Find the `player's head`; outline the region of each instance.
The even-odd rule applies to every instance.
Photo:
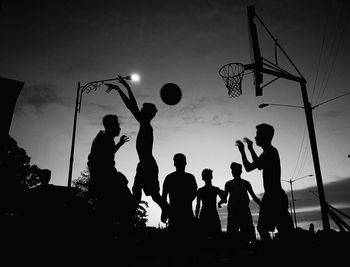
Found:
[[[208,181],[212,180],[213,176],[212,174],[213,170],[207,168],[203,170],[201,174],[202,176],[202,180],[204,181]]]
[[[102,121],[103,123],[103,125],[106,131],[114,136],[118,136],[120,132],[120,126],[117,115],[109,114],[104,116]]]
[[[242,172],[242,165],[238,163],[234,162],[232,162],[230,166],[232,175],[234,176],[232,177],[240,177]]]
[[[39,174],[39,178],[40,182],[41,185],[45,185],[49,184],[49,183],[51,179],[51,171],[48,169],[42,169]]]
[[[256,135],[255,139],[256,143],[258,146],[262,146],[270,144],[273,138],[274,134],[274,129],[271,125],[264,123],[256,126]]]
[[[185,155],[181,153],[176,153],[178,154],[175,154],[173,158],[174,162],[174,166],[175,166],[177,170],[182,170],[183,172],[187,163],[186,158],[186,156]]]
[[[151,121],[155,116],[157,112],[157,109],[155,105],[151,103],[144,103],[140,111],[144,119]]]

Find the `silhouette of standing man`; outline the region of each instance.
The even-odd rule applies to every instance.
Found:
[[[187,164],[185,154],[179,153],[174,155],[173,159],[176,170],[166,176],[163,185],[163,192],[162,196],[166,202],[169,195],[170,210],[169,211],[169,228],[174,232],[181,234],[181,233],[190,232],[193,228],[194,223],[195,219],[192,207],[192,203],[196,196],[197,192],[197,185],[195,177],[192,174],[185,172],[186,164]]]
[[[228,208],[227,209],[228,213],[227,224],[227,232],[229,236],[239,241],[247,242],[256,240],[255,231],[252,218],[251,212],[249,206],[250,199],[248,193],[259,206],[261,204],[260,200],[255,194],[249,181],[247,181],[241,178],[242,169],[242,165],[233,161],[230,166],[232,175],[234,179],[227,181],[225,185],[225,200],[229,194]],[[225,201],[219,201],[219,205],[227,202]]]
[[[153,155],[153,140],[154,142],[153,129],[151,122],[157,112],[156,106],[151,103],[144,103],[141,109],[138,108],[138,104],[128,83],[119,75],[119,81],[127,90],[128,96],[116,85],[110,84],[106,84],[108,87],[107,92],[109,92],[113,89],[117,90],[126,106],[130,111],[138,122],[139,124],[139,129],[136,141],[136,148],[139,159],[139,162],[137,166],[135,180],[132,188],[133,194],[137,204],[140,203],[142,196],[142,188],[146,196],[151,196],[154,202],[157,203],[162,210],[162,221],[167,211],[167,203],[163,201],[163,199],[160,194],[160,189],[158,177],[159,169],[156,161]]]
[[[218,187],[212,185],[212,181],[213,177],[211,169],[204,169],[202,172],[202,178],[206,185],[198,189],[197,194],[197,200],[195,214],[199,221],[200,226],[202,234],[208,237],[214,237],[219,235],[222,231],[221,227],[221,223],[218,212],[216,207],[217,203],[217,196],[221,197],[220,198],[220,202],[225,201],[225,192]],[[202,202],[202,207],[200,206]]]
[[[244,138],[252,158],[252,162],[248,161],[242,141],[236,141],[236,145],[237,145],[242,157],[243,164],[247,172],[257,169],[262,170],[262,174],[264,190],[265,191],[261,202],[258,224],[257,228],[262,241],[272,240],[269,231],[273,231],[277,227],[278,232],[281,236],[290,234],[293,228],[293,223],[288,210],[288,198],[281,186],[281,170],[279,154],[277,149],[271,144],[274,134],[274,129],[271,125],[263,123],[256,126],[256,135],[255,139],[256,145],[261,147],[263,150],[262,154],[258,157],[254,150],[252,141],[248,138]]]
[[[195,177],[191,174],[184,171],[187,163],[185,154],[179,153],[174,155],[173,159],[176,170],[166,176],[163,185],[162,196],[165,202],[169,198],[170,207],[169,208],[169,222],[168,222],[170,233],[169,251],[170,255],[169,261],[169,266],[180,266],[175,264],[176,258],[184,256],[182,264],[186,263],[189,265],[180,265],[183,266],[192,266],[194,261],[193,248],[195,247],[194,243],[195,237],[194,233],[195,227],[195,219],[192,207],[192,203],[196,196],[197,190],[197,185]]]

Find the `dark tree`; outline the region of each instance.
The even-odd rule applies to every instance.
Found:
[[[82,172],[81,170],[80,177],[72,181],[73,187],[75,187],[78,191],[80,195],[84,198],[88,198],[88,195],[87,195],[90,183],[90,175],[88,167],[86,167]]]
[[[8,135],[6,141],[1,149],[0,163],[1,179],[0,193],[1,203],[1,212],[10,213],[15,213],[20,211],[22,201],[24,195],[28,189],[39,184],[39,175],[40,169],[38,166],[29,164],[31,159],[23,148],[19,147],[15,139]]]

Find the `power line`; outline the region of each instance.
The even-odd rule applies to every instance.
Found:
[[[299,150],[297,161],[297,162],[294,169],[292,177],[294,178],[295,176],[296,170],[297,172],[299,162],[300,162],[299,169],[297,176],[299,176],[303,169],[305,165],[306,159],[308,154],[307,149],[308,151],[308,140],[306,140],[305,146],[304,144],[306,133],[307,128],[305,123],[303,135],[301,144]],[[324,52],[325,43],[327,32],[328,25],[330,20],[330,13],[332,5],[332,1],[329,1],[329,5],[327,9],[327,13],[326,20],[323,33],[322,43],[318,61],[317,66],[314,84],[312,93],[311,102],[312,102],[314,95],[316,87],[319,72],[321,63],[322,56]],[[304,151],[303,156],[301,156],[303,149],[304,146]]]
[[[331,7],[332,5],[332,1],[329,1],[329,5],[327,9],[328,10],[327,15],[326,22],[324,28],[322,42],[321,48],[318,61],[316,73],[314,82],[312,94],[311,101],[312,102],[314,95],[316,87],[318,76],[320,68],[322,56],[324,49],[326,37],[329,20]]]
[[[346,159],[350,156],[348,155],[346,155],[336,166],[336,167],[331,170],[328,174],[327,176],[329,176],[342,164],[345,160]]]
[[[327,61],[328,73],[326,72],[324,76],[325,77],[322,82],[320,88],[316,102],[320,103],[328,84],[331,75],[340,49],[340,44],[341,44],[349,17],[348,7],[345,8],[346,1],[344,1],[342,6],[336,15],[338,19],[337,27],[336,33],[331,46],[331,50]],[[332,8],[332,1],[330,1],[330,5],[328,9],[327,15],[327,19],[325,25],[322,44],[314,83],[312,95],[312,99],[313,99],[315,92],[317,81],[319,75],[321,59],[323,54],[325,53],[327,29],[330,22],[330,15]],[[306,126],[305,125],[302,144],[301,144],[298,157],[297,164],[293,173],[293,178],[296,171],[299,162],[301,162],[298,174],[302,173],[306,163],[308,154],[308,143],[305,144],[304,154],[301,161],[300,158],[304,142]],[[315,112],[314,116],[315,122],[317,118],[317,112]],[[332,51],[336,45],[335,52]],[[340,13],[344,10],[343,14]],[[341,24],[343,26],[341,29]],[[334,55],[332,58],[332,54]]]
[[[319,92],[318,101],[319,102],[320,102],[323,96],[328,84],[331,75],[339,52],[340,47],[344,34],[348,20],[349,16],[348,8],[345,8],[346,2],[347,1],[344,1],[342,6],[339,11],[337,15],[338,21],[334,38],[331,47],[330,55],[328,59],[327,67],[329,66],[328,71],[329,72],[325,74],[321,87],[323,83],[323,89],[321,88]],[[333,59],[332,56],[332,51],[335,46],[335,49],[333,53]],[[342,10],[345,14],[341,14]],[[342,29],[341,25],[343,25]]]

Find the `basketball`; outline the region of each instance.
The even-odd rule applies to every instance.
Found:
[[[161,88],[160,92],[160,96],[163,102],[169,105],[176,105],[181,100],[182,96],[182,92],[180,88],[177,84],[173,83],[165,83]]]

